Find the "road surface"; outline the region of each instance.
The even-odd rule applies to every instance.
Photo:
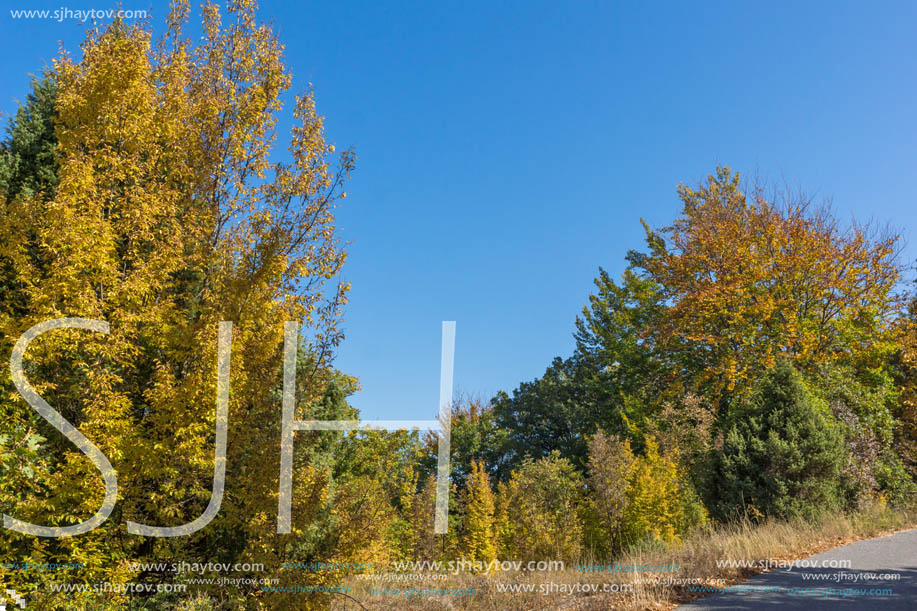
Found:
[[[810,563],[815,560],[822,567],[826,561],[850,560],[850,568],[806,568],[778,569],[758,575],[733,587],[736,591],[712,595],[678,607],[678,611],[753,611],[781,609],[815,611],[832,609],[876,611],[917,610],[917,530],[909,530],[884,537],[856,542],[809,558]],[[806,574],[819,577],[805,579]],[[891,579],[892,574],[897,574],[899,579]]]

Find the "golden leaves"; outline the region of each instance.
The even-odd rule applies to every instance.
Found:
[[[856,224],[844,229],[826,208],[817,208],[802,199],[773,203],[758,188],[747,194],[740,189],[738,177],[727,168],[721,168],[698,188],[679,187],[684,207],[682,216],[658,234],[648,231],[647,240],[653,252],[644,265],[654,280],[663,286],[671,305],[669,314],[654,332],[662,339],[688,341],[707,353],[708,366],[703,382],[725,381],[726,390],[743,389],[754,374],[773,362],[777,354],[789,355],[802,367],[829,359],[876,359],[874,352],[888,333],[887,323],[899,307],[893,291],[900,275],[896,257],[898,237]]]
[[[277,413],[275,397],[283,321],[306,322],[317,360],[306,398],[321,398],[332,345],[341,339],[338,322],[349,284],[332,282],[347,257],[337,238],[333,208],[354,161],[348,152],[335,165],[311,91],[297,98],[288,165],[272,163],[277,112],[292,81],[271,28],[256,21],[254,1],[230,2],[225,14],[211,2],[203,6],[203,38],[196,44],[181,34],[190,13],[188,1],[174,2],[163,38],[153,41],[149,27],[117,25],[89,31],[79,59],[63,54],[54,62],[60,185],[49,201],[31,198],[8,203],[18,213],[14,227],[0,226],[1,255],[12,262],[26,316],[0,318],[3,336],[15,337],[37,321],[68,315],[110,321],[112,334],[102,339],[53,334],[28,354],[37,382],[48,381],[49,400],[101,445],[119,472],[121,520],[167,525],[187,522],[199,515],[209,498],[213,471],[213,417],[217,321],[234,321],[230,402],[230,485],[219,517],[251,536],[252,548],[273,541],[273,525],[257,517],[272,514],[270,483],[276,484]],[[65,446],[56,475],[45,483],[73,520],[94,509],[95,473],[81,454]],[[76,558],[88,557],[101,570],[101,548],[129,556],[140,541],[112,542],[121,524],[112,523],[84,538],[72,538],[61,545]],[[324,502],[326,473],[313,470],[304,484],[305,501]],[[44,515],[65,513],[44,507]]]

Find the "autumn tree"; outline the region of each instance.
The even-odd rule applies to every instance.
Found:
[[[413,535],[412,523],[426,504],[425,500],[416,498],[421,482],[417,467],[422,450],[418,432],[403,430],[392,432],[374,431],[349,433],[347,445],[337,448],[334,463],[335,478],[359,501],[358,506],[369,505],[376,508],[366,516],[376,515],[370,522],[351,529],[347,533],[335,535],[345,540],[352,540],[362,548],[378,547],[375,562],[412,558]],[[340,527],[347,523],[349,511],[341,511],[336,499],[329,499],[332,507],[340,511]],[[429,519],[433,518],[433,508],[429,507]],[[420,505],[415,510],[414,504],[419,501]]]
[[[425,479],[413,499],[407,519],[410,523],[410,538],[412,559],[422,561],[434,560],[439,557],[442,551],[442,535],[436,535],[434,531],[435,525],[436,478],[431,475]]]
[[[707,515],[696,493],[686,470],[679,460],[677,447],[671,447],[667,453],[661,453],[655,437],[649,433],[643,443],[644,449],[642,455],[635,455],[628,440],[608,435],[601,430],[589,439],[589,475],[588,480],[592,505],[604,537],[596,551],[608,554],[647,540],[670,542],[675,541],[691,529],[706,522]]]
[[[72,579],[119,582],[134,579],[121,560],[151,555],[165,562],[186,552],[216,560],[264,558],[267,549],[275,560],[296,558],[295,538],[305,531],[328,489],[326,470],[301,459],[297,464],[293,535],[276,535],[278,414],[283,322],[302,321],[304,363],[297,399],[297,420],[316,416],[334,381],[343,378],[329,367],[329,356],[340,337],[337,324],[348,286],[334,280],[346,258],[335,232],[333,211],[353,161],[348,153],[335,160],[309,90],[296,98],[288,164],[271,161],[277,112],[292,80],[271,27],[257,23],[253,1],[230,2],[224,15],[212,3],[203,5],[201,42],[193,44],[184,32],[191,11],[185,2],[175,2],[161,39],[154,41],[147,26],[118,23],[90,31],[78,60],[65,54],[53,62],[54,92],[36,94],[40,137],[15,137],[4,150],[0,259],[4,265],[4,283],[16,289],[0,297],[0,340],[5,351],[30,326],[51,318],[76,317],[108,321],[109,335],[64,330],[47,333],[33,342],[26,356],[26,374],[41,395],[103,450],[119,475],[119,501],[108,523],[81,537],[37,541],[5,531],[2,544],[29,559],[66,558],[91,568]],[[63,525],[83,521],[99,507],[103,493],[96,468],[63,437],[39,421],[52,471],[10,513],[26,521]],[[209,503],[214,469],[214,412],[218,322],[233,321],[227,484],[221,512],[208,528],[188,537],[183,551],[167,540],[123,535],[125,521],[166,527],[192,522]],[[7,369],[1,375],[3,413],[17,413],[16,443],[29,438],[30,408],[13,393]],[[31,171],[31,182],[14,158],[36,160],[45,171]],[[32,129],[28,113],[15,124]],[[48,148],[59,168],[51,173]],[[52,598],[45,607],[69,604]],[[53,141],[46,127],[52,113]]]
[[[688,484],[698,489],[703,485],[717,424],[713,407],[706,398],[688,392],[682,397],[665,400],[653,419],[645,423],[642,428],[645,434],[653,436],[657,442],[661,453],[668,456],[677,458],[679,465],[689,480]]]
[[[585,482],[582,475],[570,461],[560,456],[558,451],[538,460],[526,459],[518,469],[514,470],[508,482],[501,482],[498,488],[498,521],[501,537],[500,556],[532,560],[557,559],[577,559],[582,551],[583,533],[582,498],[585,493]]]
[[[912,478],[917,480],[917,298],[912,294],[907,307],[907,315],[900,320],[897,330],[900,341],[900,348],[894,359],[896,388],[900,391],[900,398],[894,405],[896,423],[894,433],[894,445]]]
[[[487,472],[482,462],[476,460],[472,465],[471,473],[462,492],[461,503],[463,507],[462,557],[470,560],[488,563],[496,558],[497,553],[494,523],[495,500]]]
[[[880,233],[856,223],[844,227],[826,207],[817,207],[803,197],[767,198],[764,188],[741,189],[738,173],[721,168],[696,188],[682,186],[677,189],[684,208],[673,224],[657,231],[646,227],[648,253],[630,255],[636,268],[661,287],[667,309],[644,334],[654,343],[679,354],[682,362],[698,362],[700,367],[692,387],[716,394],[748,391],[756,378],[755,372],[772,367],[780,357],[787,357],[804,372],[818,364],[839,361],[866,368],[880,366],[896,348],[891,326],[900,306],[893,293],[900,274],[898,260],[899,238],[893,233]]]
[[[628,545],[646,540],[667,542],[676,541],[690,528],[706,521],[706,514],[701,508],[698,512],[692,505],[693,492],[684,474],[679,468],[677,460],[659,453],[658,445],[653,437],[646,438],[644,454],[633,461],[627,473],[627,485],[626,502],[621,520],[620,540]]]
[[[628,441],[607,434],[599,429],[589,440],[589,460],[588,483],[595,515],[597,519],[599,534],[596,538],[596,544],[603,555],[610,555],[613,550],[613,544],[619,542],[624,513],[628,503],[627,492],[629,474],[633,466],[634,456]]]
[[[56,85],[52,78],[47,76],[32,81],[32,90],[11,121],[7,131],[7,137],[0,146],[0,222],[11,223],[16,222],[9,214],[7,201],[23,197],[33,197],[46,201],[52,197],[57,184],[58,167],[55,155],[57,141],[54,129]],[[42,491],[42,484],[49,476],[47,471],[50,465],[45,438],[38,432],[44,421],[32,410],[24,411],[6,398],[14,395],[15,391],[8,376],[0,376],[0,459],[0,511],[9,515],[14,508]],[[0,316],[15,317],[25,313],[26,298],[17,279],[17,272],[12,259],[0,253]],[[10,539],[0,537],[0,555],[11,556]],[[13,348],[9,338],[0,336],[0,345],[7,353]]]

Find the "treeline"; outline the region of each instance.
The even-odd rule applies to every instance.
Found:
[[[490,399],[457,401],[453,415],[448,535],[433,534],[437,439],[414,432],[378,433],[298,432],[294,443],[292,534],[276,533],[284,320],[302,320],[294,418],[347,421],[359,416],[346,402],[358,383],[331,363],[349,286],[335,280],[346,258],[333,219],[354,159],[326,142],[310,91],[297,97],[288,164],[270,162],[279,103],[292,82],[273,30],[257,21],[253,2],[238,0],[224,12],[205,4],[199,41],[184,35],[191,9],[176,2],[160,39],[147,26],[114,25],[90,31],[79,58],[59,56],[16,114],[0,147],[0,354],[8,355],[26,328],[51,318],[80,317],[110,322],[109,335],[62,329],[36,339],[26,356],[25,374],[44,399],[99,446],[118,474],[116,509],[102,526],[79,537],[43,538],[2,530],[0,558],[22,563],[82,563],[84,569],[5,571],[4,582],[44,608],[224,609],[325,607],[332,595],[262,592],[257,579],[278,579],[274,586],[338,584],[345,571],[282,569],[314,563],[383,566],[397,559],[605,559],[646,541],[674,541],[710,520],[815,517],[872,503],[908,504],[917,472],[914,309],[899,293],[903,281],[898,236],[856,224],[840,224],[827,209],[741,185],[738,175],[723,167],[695,188],[679,188],[683,209],[669,228],[646,228],[646,247],[627,254],[627,268],[619,280],[600,270],[596,288],[575,324],[576,350],[550,364],[543,376]],[[94,465],[20,398],[7,368],[0,368],[0,511],[37,525],[64,526],[88,520],[100,505],[105,491]],[[173,527],[199,518],[212,498],[218,324],[220,320],[233,321],[226,490],[219,513],[207,527],[180,539],[128,536],[126,522]],[[53,593],[48,583],[187,583],[188,575],[133,570],[131,565],[175,562],[263,563],[266,572],[231,576],[252,581],[238,587],[192,584],[188,594]]]
[[[575,354],[554,360],[542,377],[489,400],[460,403],[452,422],[453,479],[460,490],[494,489],[495,499],[469,510],[484,493],[460,495],[455,511],[455,549],[446,544],[438,554],[477,553],[543,558],[608,557],[648,540],[674,541],[709,520],[814,518],[875,503],[903,505],[912,502],[917,471],[914,431],[914,307],[901,292],[904,281],[898,234],[855,223],[842,225],[827,207],[817,207],[801,196],[771,194],[756,186],[743,188],[738,174],[721,167],[696,187],[679,187],[682,211],[670,226],[657,230],[646,226],[646,249],[627,253],[627,267],[618,281],[601,269],[594,292],[575,323]],[[492,538],[493,546],[461,547],[464,538]],[[429,473],[436,458],[431,437],[423,464]],[[489,513],[493,504],[493,520],[462,520],[463,515]]]

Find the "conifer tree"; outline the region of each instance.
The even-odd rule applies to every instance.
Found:
[[[725,432],[722,449],[717,452],[711,478],[711,488],[716,491],[715,508],[720,518],[731,518],[746,512],[759,516],[772,516],[780,518],[811,517],[824,510],[837,509],[840,503],[839,477],[844,460],[843,438],[839,424],[833,420],[826,406],[810,394],[799,375],[788,360],[782,360],[768,373],[750,399],[738,406]]]

